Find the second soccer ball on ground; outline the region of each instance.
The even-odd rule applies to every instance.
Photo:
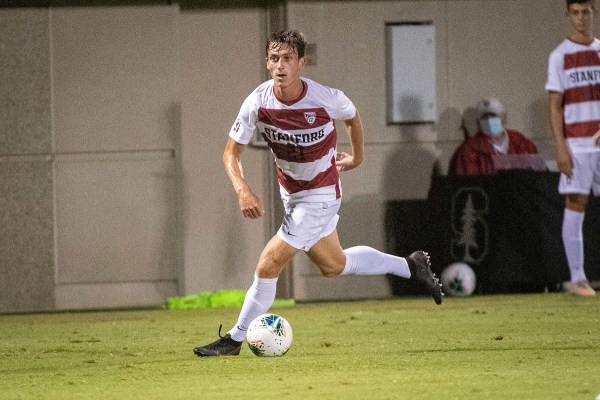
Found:
[[[463,297],[470,296],[474,292],[476,285],[476,276],[472,268],[467,264],[463,262],[457,262],[449,265],[442,271],[440,278],[444,292],[453,297]]]

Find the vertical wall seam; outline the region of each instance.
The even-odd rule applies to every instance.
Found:
[[[54,75],[53,48],[53,29],[52,8],[48,5],[48,24],[49,58],[50,86],[50,121],[51,143],[50,156],[52,183],[53,240],[53,253],[54,275],[54,307],[56,310],[57,304],[57,288],[59,280],[58,259],[58,227],[57,208],[56,169],[56,141],[55,124],[54,95],[54,83],[53,79]]]

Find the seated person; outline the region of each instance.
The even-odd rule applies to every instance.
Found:
[[[534,143],[519,132],[505,129],[506,113],[500,101],[494,98],[489,98],[481,101],[478,106],[479,130],[475,135],[466,139],[455,152],[450,162],[449,175],[490,175],[496,173],[496,168],[494,164],[494,155],[505,154],[537,154],[537,149]]]

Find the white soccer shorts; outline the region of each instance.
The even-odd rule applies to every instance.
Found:
[[[576,153],[572,154],[573,164],[572,177],[570,178],[563,174],[561,174],[559,182],[558,190],[560,194],[566,194],[577,193],[589,195],[591,189],[595,196],[600,196],[600,152],[592,153]]]
[[[296,201],[284,202],[285,214],[282,224],[277,233],[279,237],[294,248],[305,251],[309,251],[311,247],[321,239],[333,233],[336,228],[339,217],[337,213],[341,204],[341,198],[327,202],[308,202]]]

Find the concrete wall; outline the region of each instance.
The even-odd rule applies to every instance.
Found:
[[[451,155],[462,139],[461,119],[482,97],[495,96],[503,101],[508,112],[508,125],[532,138],[546,157],[553,158],[544,89],[548,53],[565,37],[563,5],[544,0],[530,2],[510,1],[458,1],[396,1],[318,2],[290,1],[288,9],[289,25],[304,31],[309,42],[317,45],[317,64],[306,68],[306,75],[331,86],[342,88],[360,110],[365,130],[366,163],[358,169],[342,175],[344,197],[338,229],[343,246],[367,244],[380,249],[386,248],[384,233],[385,201],[426,198],[429,187],[429,179],[436,162],[445,173]],[[386,80],[385,23],[432,21],[436,32],[436,76],[438,120],[436,124],[408,125],[387,125],[386,120]],[[335,297],[350,293],[355,297],[388,296],[390,290],[384,277],[357,278],[353,280],[335,280],[325,285],[307,258],[298,258],[293,280],[298,283],[295,294],[297,298],[318,296]]]
[[[54,307],[54,273],[53,182],[52,161],[48,156],[52,146],[50,61],[48,11],[43,9],[10,9],[0,11],[0,241],[0,310],[47,309]]]
[[[221,157],[229,129],[244,98],[265,78],[263,44],[267,33],[267,12],[259,7],[181,8],[174,6],[25,8],[0,10],[0,242],[0,311],[64,308],[129,306],[158,304],[171,295],[226,288],[247,288],[260,250],[279,224],[272,213],[258,221],[247,221],[239,216],[236,197],[222,168]],[[358,106],[366,130],[366,164],[343,175],[344,196],[339,231],[343,245],[366,244],[384,250],[385,201],[426,198],[430,175],[437,161],[444,172],[451,155],[462,139],[461,118],[481,97],[492,95],[502,99],[509,113],[509,126],[531,136],[547,159],[553,158],[544,91],[547,56],[565,35],[564,4],[543,0],[524,3],[516,0],[393,1],[288,1],[284,11],[289,26],[304,30],[310,43],[317,43],[317,65],[306,67],[306,76],[343,90]],[[437,124],[386,125],[385,23],[432,21],[436,31]],[[303,255],[296,259],[292,278],[295,298],[305,299],[390,296],[388,283],[383,277],[324,279]],[[245,175],[270,208],[273,199],[272,160],[266,150],[249,147],[244,154]],[[340,149],[348,146],[342,133]]]
[[[181,241],[178,182],[180,165],[177,155],[180,138],[179,69],[176,29],[178,6],[108,8],[96,7],[0,9],[3,72],[0,158],[2,219],[0,311],[135,306],[157,304],[178,293],[178,274],[181,263]]]
[[[179,230],[177,181],[179,166],[175,150],[180,138],[180,120],[177,36],[177,6],[112,8],[68,7],[51,9],[53,120],[55,163],[56,245],[56,308],[102,307],[156,304],[177,293],[180,234]]]
[[[252,282],[254,268],[269,232],[269,218],[251,221],[244,219],[239,211],[237,198],[223,167],[222,157],[229,131],[246,96],[264,80],[264,57],[261,44],[266,34],[264,10],[252,9],[192,10],[180,14],[180,37],[182,82],[182,146],[184,221],[184,240],[183,289],[185,293],[196,293],[201,290],[246,289]],[[264,177],[267,169],[272,165],[265,150],[248,147],[243,154],[244,174],[254,190],[268,202],[269,182]]]

